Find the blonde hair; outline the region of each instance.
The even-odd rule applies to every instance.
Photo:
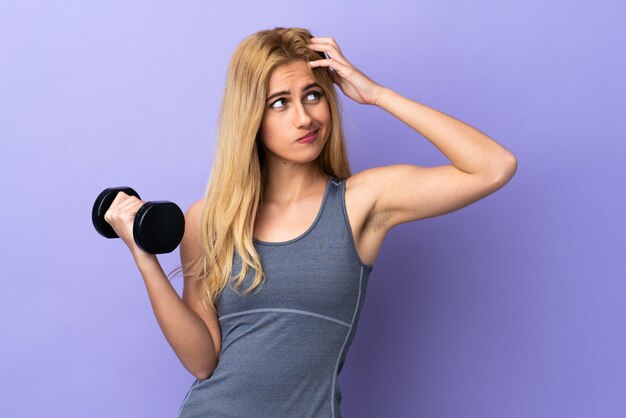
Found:
[[[260,259],[253,244],[253,229],[258,207],[262,199],[265,170],[263,146],[259,138],[261,124],[264,112],[269,76],[277,66],[299,60],[308,61],[323,59],[323,55],[305,46],[312,36],[308,29],[276,27],[270,30],[261,30],[244,39],[236,48],[229,63],[225,88],[218,120],[217,147],[206,190],[200,222],[201,256],[190,262],[188,275],[192,277],[204,309],[215,309],[215,301],[227,284],[232,272],[234,251],[240,255],[243,267],[233,279],[237,288],[242,284],[250,267],[256,271],[252,284],[243,294],[247,294],[258,287],[265,278]],[[331,117],[330,137],[317,160],[322,173],[346,180],[351,174],[344,139],[338,98],[327,66],[310,69],[315,80],[323,90],[329,106]]]

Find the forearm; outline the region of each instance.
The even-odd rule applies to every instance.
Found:
[[[468,173],[499,177],[513,170],[516,163],[514,155],[508,150],[480,131],[461,121],[434,109],[406,98],[388,88],[383,88],[377,99],[375,105],[385,110],[415,130],[426,138],[446,156],[455,167]]]
[[[200,317],[185,305],[167,278],[158,261],[156,256],[144,253],[133,255],[144,281],[155,316],[167,340],[184,366],[196,377],[204,379],[211,375],[217,364],[217,353],[209,331]]]

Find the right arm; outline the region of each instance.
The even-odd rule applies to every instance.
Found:
[[[221,345],[221,334],[216,313],[212,310],[208,313],[203,310],[194,291],[191,279],[185,275],[182,301],[169,281],[155,255],[146,253],[137,246],[132,238],[132,219],[143,202],[133,196],[119,197],[118,208],[110,213],[107,220],[129,247],[144,281],[155,316],[167,340],[186,369],[199,379],[203,380],[211,376],[217,366]],[[199,230],[199,218],[202,201],[198,201],[189,208],[185,215],[185,231],[180,247],[181,261],[183,265],[200,255]],[[137,199],[135,203],[126,200],[129,199]],[[116,202],[114,201],[111,206],[112,209]]]

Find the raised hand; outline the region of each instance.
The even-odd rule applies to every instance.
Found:
[[[329,67],[333,82],[338,85],[342,92],[350,98],[361,104],[377,105],[378,97],[383,89],[383,87],[365,75],[347,60],[343,55],[335,39],[331,37],[314,37],[310,39],[311,43],[307,44],[309,48],[319,52],[325,52],[328,58],[308,62],[311,68],[322,66]]]

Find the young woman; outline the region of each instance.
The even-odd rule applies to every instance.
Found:
[[[343,55],[334,38],[313,36],[302,28],[277,28],[252,34],[237,47],[230,62],[220,116],[216,156],[205,195],[186,211],[186,228],[180,250],[184,282],[182,301],[165,275],[156,257],[139,250],[132,238],[132,219],[143,201],[120,192],[105,217],[129,247],[144,280],[155,315],[167,339],[185,367],[196,377],[180,408],[180,417],[340,417],[341,393],[336,381],[355,333],[373,264],[386,235],[396,225],[452,212],[497,191],[512,177],[518,164],[513,154],[477,129],[382,86],[359,71]],[[431,141],[453,164],[431,167],[402,164],[372,168],[352,175],[347,158],[335,83],[349,99],[386,110]]]

